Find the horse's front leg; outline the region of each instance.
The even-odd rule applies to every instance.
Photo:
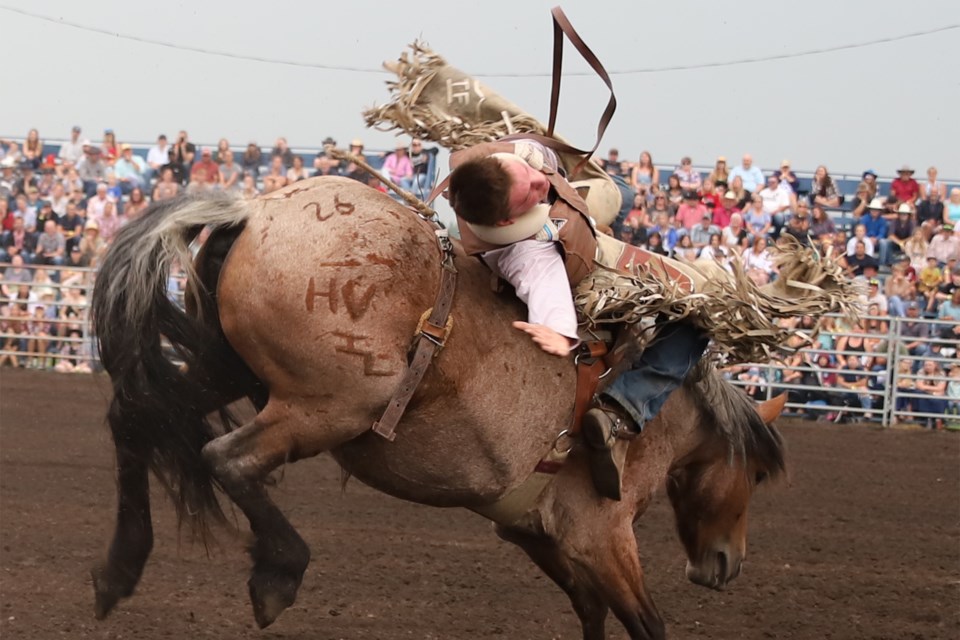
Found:
[[[225,492],[242,511],[248,520],[255,539],[250,551],[254,563],[248,585],[256,622],[262,628],[269,625],[294,602],[310,557],[309,548],[265,490],[261,481],[274,469],[286,460],[291,450],[288,434],[279,423],[263,421],[262,414],[250,423],[207,444],[203,450],[203,455]]]
[[[567,595],[581,623],[584,640],[605,640],[605,621],[608,611],[607,605],[584,577],[579,575],[569,556],[564,555],[556,541],[544,535],[536,535],[521,529],[496,526],[496,532],[501,538],[520,547],[546,575],[552,579]]]

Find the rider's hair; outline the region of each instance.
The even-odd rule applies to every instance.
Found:
[[[509,200],[512,183],[511,177],[496,157],[487,157],[466,161],[460,165],[451,173],[448,190],[450,203],[456,214],[472,224],[491,226],[509,218]]]

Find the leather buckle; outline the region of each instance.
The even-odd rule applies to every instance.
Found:
[[[453,319],[452,315],[448,317],[445,326],[439,327],[429,322],[429,318],[433,311],[432,307],[426,310],[421,316],[416,329],[416,335],[424,338],[436,345],[439,350],[443,348],[452,330],[453,324]]]

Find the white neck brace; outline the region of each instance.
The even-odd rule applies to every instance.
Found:
[[[463,221],[479,239],[490,244],[499,245],[508,245],[537,235],[546,225],[553,229],[552,236],[556,235],[555,229],[549,220],[550,204],[537,204],[525,213],[513,219],[513,224],[502,226],[496,226],[476,225]]]

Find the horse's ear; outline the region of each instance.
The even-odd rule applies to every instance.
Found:
[[[784,409],[787,399],[787,394],[783,393],[778,396],[759,403],[757,407],[757,411],[764,423],[770,425],[780,416]]]

